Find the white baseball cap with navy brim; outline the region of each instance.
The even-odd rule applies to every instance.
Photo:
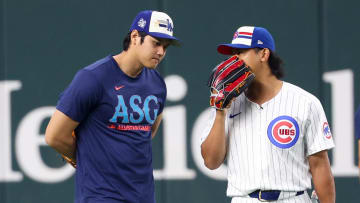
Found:
[[[147,10],[139,12],[133,21],[131,27],[130,26],[130,31],[137,30],[141,32],[143,32],[151,36],[158,38],[163,38],[173,40],[179,43],[179,39],[173,36],[173,31],[174,27],[172,19],[165,13],[163,12],[154,11],[150,10]]]
[[[269,32],[269,31],[264,28],[260,27],[248,26],[243,26],[239,28],[238,28],[235,33],[234,33],[232,42],[229,44],[221,44],[217,47],[217,51],[222,54],[227,55],[232,55],[233,53],[233,48],[237,49],[260,48],[267,48],[271,50],[271,51],[275,51],[275,43],[273,38]]]

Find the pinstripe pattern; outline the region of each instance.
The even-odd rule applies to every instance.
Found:
[[[320,102],[317,98],[304,90],[287,82],[283,82],[283,86],[280,92],[272,99],[261,106],[248,100],[243,93],[233,102],[228,112],[228,115],[234,115],[240,112],[242,113],[232,118],[227,117],[226,124],[228,128],[228,137],[229,141],[228,156],[228,183],[227,196],[245,196],[253,191],[258,189],[265,190],[298,191],[302,191],[311,188],[311,176],[307,156],[323,150],[332,148],[334,145],[332,138],[326,138],[323,132],[323,125],[327,120],[324,111]],[[280,148],[271,142],[267,132],[270,123],[279,116],[288,116],[294,119],[299,127],[299,137],[295,144],[288,148]],[[207,127],[202,136],[203,141],[210,131],[214,118],[209,118],[210,127]]]

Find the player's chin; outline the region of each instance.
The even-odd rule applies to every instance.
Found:
[[[155,69],[158,65],[157,64],[155,65],[151,64],[153,65],[147,65],[146,67],[151,69]]]
[[[146,67],[154,69],[159,65],[160,61],[160,60],[153,59],[152,61],[151,59],[151,63],[149,63]]]

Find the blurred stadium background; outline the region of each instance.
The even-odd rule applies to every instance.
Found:
[[[360,103],[359,85],[360,73],[358,60],[360,40],[359,11],[360,1],[352,0],[345,1],[335,0],[262,0],[258,1],[230,0],[217,1],[213,0],[139,0],[135,1],[117,0],[0,0],[0,177],[0,203],[58,203],[73,202],[74,169],[64,164],[56,153],[44,143],[44,132],[60,93],[72,79],[77,70],[107,55],[119,53],[122,49],[122,41],[127,32],[134,17],[139,11],[148,9],[164,11],[170,15],[174,22],[175,35],[184,43],[180,48],[170,47],[166,58],[158,69],[166,79],[169,93],[165,115],[161,128],[153,144],[154,173],[156,181],[156,197],[158,203],[210,203],[229,202],[225,195],[226,189],[226,165],[214,172],[204,168],[199,152],[198,133],[202,128],[203,120],[207,112],[209,91],[205,85],[210,71],[223,57],[216,52],[216,46],[221,43],[230,42],[234,32],[240,25],[253,25],[265,27],[274,35],[278,53],[286,62],[286,76],[284,80],[300,86],[319,97],[325,109],[335,139],[336,149],[329,152],[337,189],[337,202],[357,203],[360,189],[357,164],[357,153],[358,147],[354,138],[354,112]]]

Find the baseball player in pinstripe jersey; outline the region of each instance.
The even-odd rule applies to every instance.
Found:
[[[281,80],[283,76],[282,61],[275,53],[275,44],[271,34],[265,29],[260,27],[242,26],[235,32],[232,43],[219,45],[217,49],[219,53],[227,55],[236,55],[246,63],[257,76],[246,91],[239,96],[224,110],[214,110],[202,137],[201,152],[206,166],[210,169],[217,169],[226,159],[228,164],[228,179],[227,196],[232,197],[232,203],[271,201],[275,202],[304,203],[311,201],[306,191],[311,187],[311,177],[314,184],[316,192],[321,203],[335,202],[335,186],[327,153],[334,145],[328,122],[321,104],[317,98],[299,87]]]

